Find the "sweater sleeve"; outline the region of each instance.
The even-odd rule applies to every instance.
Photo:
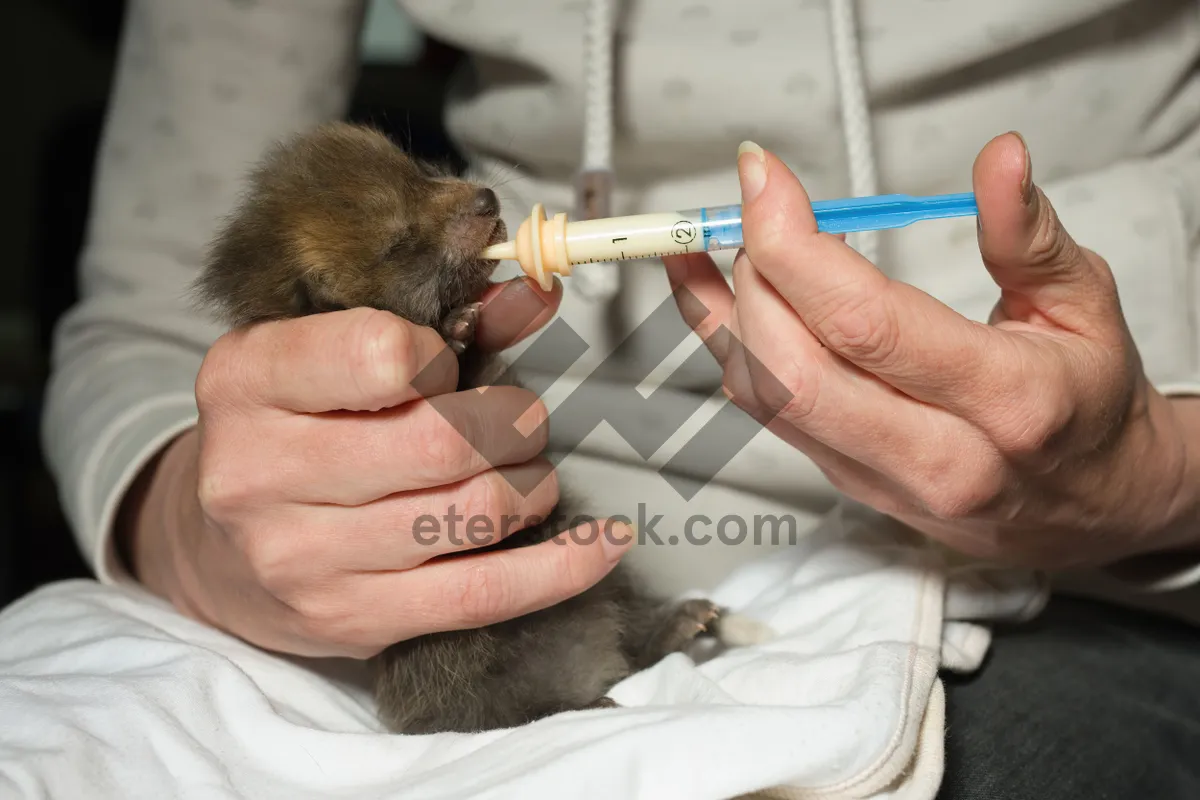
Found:
[[[68,521],[87,560],[101,582],[126,580],[112,547],[111,526],[122,496],[139,471],[169,440],[195,422],[194,379],[205,352],[221,331],[189,303],[188,292],[218,222],[235,204],[245,172],[272,141],[306,127],[344,115],[356,73],[363,0],[132,0],[127,7],[121,47],[95,178],[89,226],[79,266],[80,300],[57,325],[42,430],[43,443]]]

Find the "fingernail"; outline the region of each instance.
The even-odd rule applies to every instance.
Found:
[[[610,520],[606,525],[601,538],[604,555],[609,562],[616,562],[625,554],[634,539],[633,531],[630,526]]]
[[[766,177],[765,153],[759,145],[749,141],[745,141],[738,147],[738,160],[739,176],[744,202],[751,202],[759,195],[765,186]],[[750,158],[742,158],[745,154]]]
[[[1010,132],[1019,139],[1021,143],[1025,158],[1025,168],[1021,184],[1022,198],[1027,205],[1033,200],[1033,194],[1032,163],[1030,150],[1027,142],[1023,136],[1017,131]]]
[[[490,317],[497,320],[503,319],[507,322],[508,315],[512,314],[514,309],[528,309],[532,320],[540,310],[539,306],[544,306],[546,302],[533,287],[530,280],[526,278],[511,280],[485,304]],[[539,302],[530,302],[536,299]]]
[[[531,279],[524,277],[510,280],[497,295],[495,299],[502,299],[506,301],[515,301],[526,302],[530,296],[536,296]]]

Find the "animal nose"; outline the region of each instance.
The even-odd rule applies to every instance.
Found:
[[[482,217],[496,217],[499,213],[499,201],[494,191],[489,188],[483,188],[478,190],[475,194],[471,204],[471,210],[472,214]]]

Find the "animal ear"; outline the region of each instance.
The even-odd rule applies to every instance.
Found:
[[[302,315],[321,313],[331,311],[344,310],[345,306],[336,300],[332,291],[318,277],[309,275],[299,278],[295,281],[292,302],[292,308],[295,314]]]

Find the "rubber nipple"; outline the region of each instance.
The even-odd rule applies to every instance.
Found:
[[[568,259],[566,244],[567,213],[559,213],[548,221],[543,204],[538,203],[533,206],[531,214],[519,227],[514,240],[493,245],[484,250],[483,257],[487,259],[497,259],[516,260],[526,274],[535,280],[545,292],[553,288],[553,274],[570,275],[571,265]]]

